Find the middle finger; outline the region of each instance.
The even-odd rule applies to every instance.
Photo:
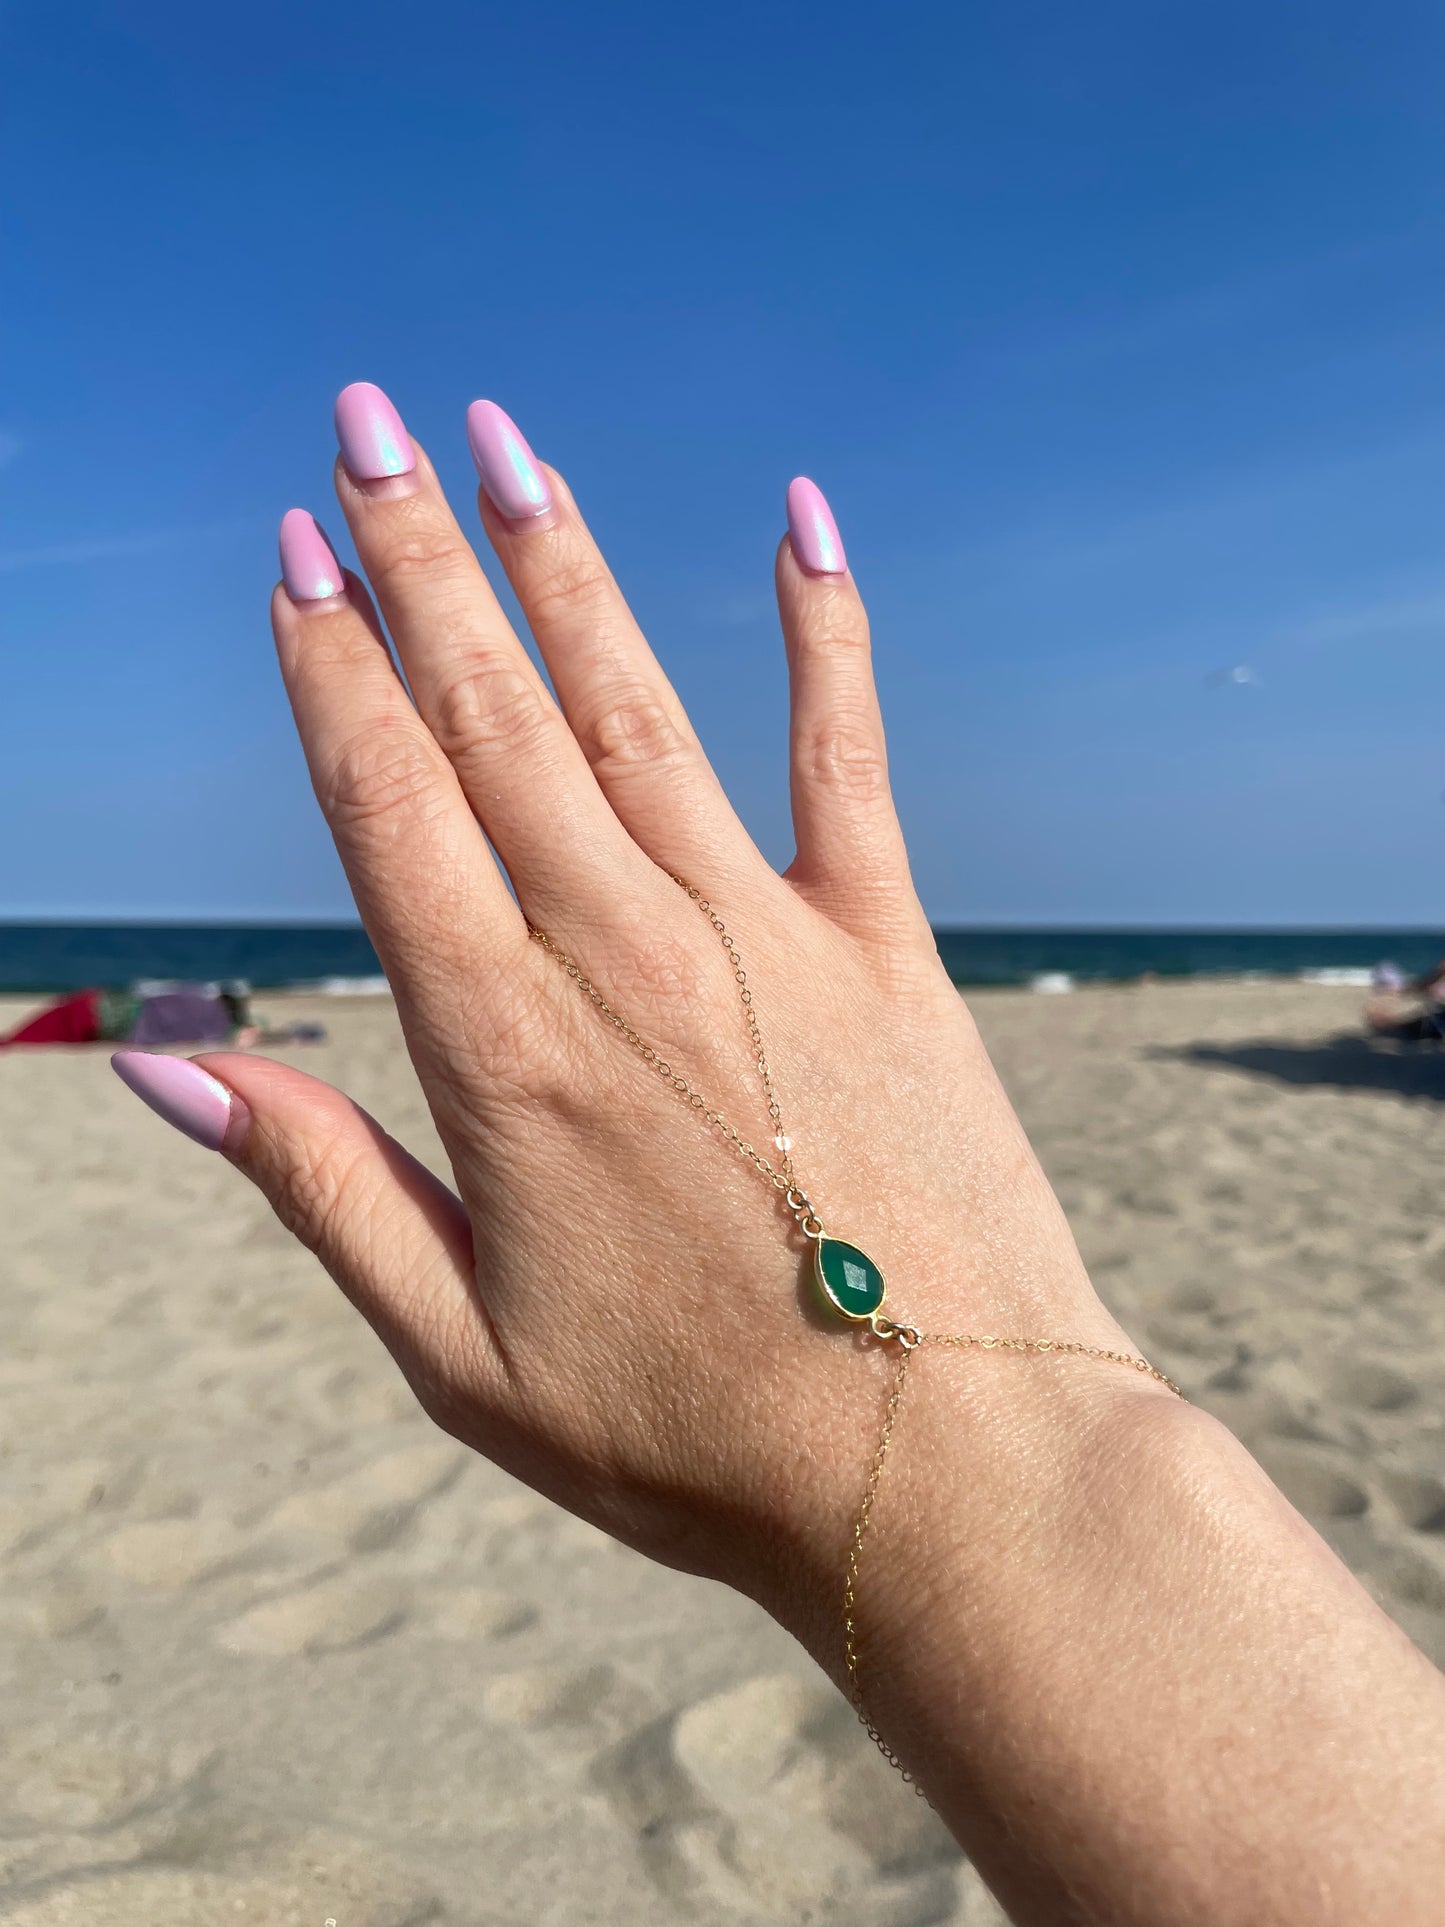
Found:
[[[425,453],[414,446],[386,397],[369,384],[354,384],[337,399],[337,425],[342,451],[336,470],[337,493],[363,566],[375,592],[419,711],[456,771],[467,799],[510,876],[525,913],[541,922],[563,905],[596,913],[617,901],[620,886],[650,868],[604,798],[571,731],[509,623],[449,507]]]
[[[755,873],[762,865],[709,763],[688,718],[561,478],[538,464],[510,419],[495,403],[479,399],[468,410],[468,435],[481,480],[478,500],[485,527],[521,605],[563,710],[602,791],[636,843],[664,869],[692,874],[705,868],[716,884],[720,871]],[[535,500],[551,512],[518,512]]]

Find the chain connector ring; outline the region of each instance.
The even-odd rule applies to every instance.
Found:
[[[875,1311],[868,1319],[869,1328],[875,1337],[884,1342],[896,1341],[904,1351],[913,1351],[923,1343],[923,1335],[917,1327],[904,1323],[895,1322],[879,1311]]]

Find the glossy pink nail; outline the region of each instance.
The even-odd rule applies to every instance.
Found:
[[[832,513],[820,489],[809,478],[797,477],[790,483],[787,493],[787,512],[790,540],[794,555],[801,567],[813,574],[842,575],[847,567],[843,544]]]
[[[485,491],[500,515],[511,521],[529,521],[546,513],[552,507],[552,494],[547,481],[520,430],[500,407],[486,399],[472,402],[467,413],[468,442]]]
[[[135,1050],[120,1050],[113,1055],[110,1063],[123,1082],[164,1120],[207,1149],[220,1150],[234,1110],[232,1094],[218,1080],[187,1059]]]
[[[302,509],[291,509],[282,517],[279,536],[280,563],[284,585],[293,602],[308,602],[341,595],[345,589],[343,573],[331,547],[312,516]]]
[[[356,382],[343,389],[336,400],[334,414],[336,432],[343,460],[349,473],[358,480],[375,480],[411,473],[416,467],[415,451],[395,406],[380,388],[369,382]]]

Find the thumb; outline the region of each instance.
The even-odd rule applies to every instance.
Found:
[[[165,1120],[206,1148],[220,1151],[259,1187],[282,1223],[313,1253],[382,1337],[425,1404],[442,1375],[451,1340],[463,1319],[472,1328],[461,1356],[499,1361],[476,1294],[470,1223],[456,1196],[348,1097],[320,1080],[279,1062],[238,1053],[215,1053],[193,1060],[126,1048],[110,1060],[124,1083]]]

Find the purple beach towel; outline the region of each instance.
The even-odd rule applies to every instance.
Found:
[[[157,995],[144,999],[128,1041],[137,1046],[150,1047],[187,1043],[223,1043],[228,1040],[232,1027],[231,1013],[221,999],[201,993],[178,992]]]

